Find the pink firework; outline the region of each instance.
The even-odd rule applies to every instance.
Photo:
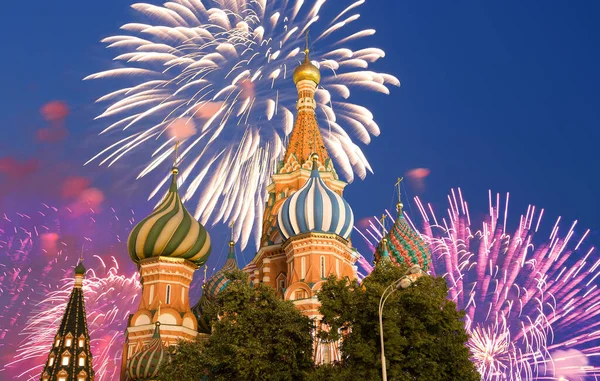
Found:
[[[437,216],[430,204],[425,204],[418,198],[414,198],[423,222],[422,236],[431,247],[433,265],[431,272],[446,279],[450,288],[449,297],[466,311],[465,324],[471,336],[469,343],[476,364],[484,380],[580,380],[596,378],[600,373],[596,360],[600,353],[600,291],[598,287],[600,260],[596,250],[585,242],[590,230],[578,235],[576,230],[577,220],[563,233],[558,217],[546,239],[538,239],[544,211],[530,205],[512,234],[507,230],[509,193],[502,201],[499,194],[494,197],[489,192],[489,211],[479,226],[472,225],[468,205],[459,189],[450,191],[448,212],[442,217]],[[381,225],[373,218],[368,229],[360,232],[372,249],[381,237]]]
[[[122,269],[112,252],[126,252],[121,237],[126,237],[124,229],[134,220],[130,217],[120,218],[112,208],[98,214],[91,209],[83,215],[68,208],[57,208],[45,205],[38,211],[30,215],[18,213],[10,216],[4,215],[0,223],[0,297],[3,303],[0,322],[0,352],[4,364],[0,372],[0,379],[38,380],[73,286],[73,268],[81,252],[81,244],[85,242],[85,252],[98,255],[85,255],[84,262],[88,269],[84,283],[84,290],[96,379],[104,381],[117,379],[120,367],[120,356],[124,341],[123,334],[128,316],[137,306],[136,300],[140,290],[136,271]]]

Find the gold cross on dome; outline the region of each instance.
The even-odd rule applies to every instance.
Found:
[[[398,201],[401,202],[401,182],[403,181],[403,177],[399,177],[397,182],[396,182],[395,186],[397,186],[398,194]]]
[[[382,214],[380,221],[382,228],[382,238],[385,234],[385,219],[387,218],[386,214]]]
[[[175,157],[174,160],[174,166],[177,166],[178,156],[178,151],[180,143],[178,140],[175,145],[174,152]]]

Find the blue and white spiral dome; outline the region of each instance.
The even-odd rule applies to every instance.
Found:
[[[303,187],[286,199],[278,213],[278,226],[285,240],[300,234],[312,232],[335,234],[345,239],[349,237],[353,227],[354,219],[353,213],[347,201],[341,196],[328,188],[320,176],[317,167],[317,157],[313,154],[313,164],[311,176]]]

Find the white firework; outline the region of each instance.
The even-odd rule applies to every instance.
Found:
[[[118,77],[118,89],[97,99],[107,106],[97,119],[104,119],[107,126],[101,133],[113,136],[110,145],[88,161],[110,166],[133,151],[141,151],[145,163],[137,178],[144,177],[170,159],[172,146],[177,139],[182,147],[179,162],[184,201],[193,200],[196,204],[195,215],[202,223],[235,222],[234,235],[244,248],[252,235],[257,242],[268,181],[285,149],[286,136],[292,131],[296,96],[291,77],[294,69],[302,60],[305,35],[310,28],[313,63],[321,68],[322,80],[316,93],[317,111],[325,143],[341,175],[350,182],[357,176],[362,179],[372,169],[358,144],[368,144],[380,131],[368,109],[349,100],[352,90],[365,90],[389,94],[389,85],[400,86],[399,81],[392,75],[371,71],[368,66],[386,55],[382,49],[368,47],[352,51],[347,44],[358,45],[356,41],[375,34],[375,30],[355,27],[360,15],[357,11],[367,0],[348,2],[332,20],[321,20],[320,10],[326,5],[334,6],[332,1],[314,0],[174,0],[161,6],[139,3],[132,6],[148,23],[129,23],[122,26],[123,34],[106,38],[102,41],[118,53],[114,59],[116,67],[84,78],[91,79]],[[156,196],[167,181],[166,177],[150,194],[149,198]]]

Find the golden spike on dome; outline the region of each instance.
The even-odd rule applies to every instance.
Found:
[[[309,28],[306,32],[305,37],[305,51],[304,49],[305,55],[305,59],[304,63],[309,62],[309,40],[308,42],[309,36]]]
[[[403,181],[403,177],[399,177],[397,182],[395,185],[397,186],[398,196],[398,202],[396,205],[397,212],[400,214],[402,211],[403,205],[401,201],[401,182]]]
[[[177,141],[174,148],[174,162],[172,170],[173,175],[177,175],[179,171],[177,166],[178,158],[178,150],[180,142],[178,141]]]
[[[230,236],[229,247],[232,248],[235,246],[234,235],[234,223],[233,221],[230,225]]]

